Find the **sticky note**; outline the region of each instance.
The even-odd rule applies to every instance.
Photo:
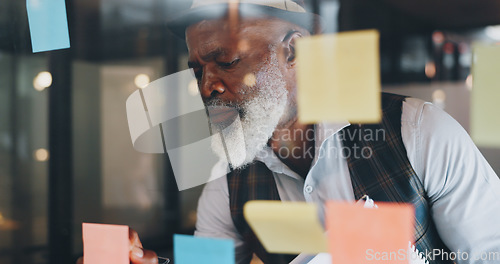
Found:
[[[344,32],[336,34],[319,35],[302,38],[297,41],[297,89],[298,111],[299,120],[305,123],[315,123],[323,121],[337,122],[346,120],[357,123],[378,123],[381,119],[381,89],[379,43],[379,33],[373,29],[364,31]]]
[[[65,1],[63,0],[27,0],[26,4],[32,45],[33,53],[60,49],[69,48],[70,44]]]
[[[235,264],[235,253],[233,240],[227,239],[221,239],[198,237],[175,234],[174,237],[174,260],[176,264],[190,264],[194,263],[213,264]]]
[[[327,202],[326,223],[328,234],[329,246],[329,251],[332,257],[332,263],[408,263],[408,242],[413,240],[414,211],[413,206],[402,204],[377,203],[378,208],[367,208],[354,204],[342,202]]]
[[[84,251],[84,263],[101,264],[107,264],[111,263],[118,264],[130,264],[129,257],[129,226],[98,224],[83,223],[82,227]]]
[[[250,226],[266,250],[271,253],[283,253],[287,254],[308,253],[314,254],[327,251],[326,237],[318,217],[317,205],[303,202],[260,201],[250,201],[245,204],[244,209],[244,216]]]
[[[500,45],[475,44],[473,48],[473,64],[472,69],[473,81],[473,85],[471,97],[471,136],[477,145],[489,147],[500,147],[500,120],[498,117],[500,114],[500,106],[498,102],[500,99],[500,75],[497,73],[500,68]]]

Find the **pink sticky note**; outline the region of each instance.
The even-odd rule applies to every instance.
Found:
[[[408,263],[409,258],[408,245],[413,238],[414,208],[410,205],[377,202],[378,209],[365,208],[361,206],[354,204],[342,202],[327,202],[327,226],[329,241],[329,250],[332,256],[332,263],[386,263],[397,264]]]
[[[129,226],[98,224],[83,223],[82,227],[84,250],[84,264],[129,264]]]

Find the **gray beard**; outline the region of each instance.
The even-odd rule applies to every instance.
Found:
[[[233,169],[241,169],[253,162],[258,153],[263,150],[274,131],[280,122],[286,111],[288,94],[283,76],[278,68],[278,59],[274,52],[268,60],[265,67],[257,77],[257,85],[248,89],[255,91],[255,97],[247,101],[236,107],[243,115],[238,118],[230,125],[219,133],[219,136],[212,137],[211,147],[214,152],[220,159],[227,160]],[[211,105],[217,107],[216,103]]]

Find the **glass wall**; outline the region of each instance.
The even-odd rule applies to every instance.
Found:
[[[194,225],[193,214],[189,224],[184,223],[190,219],[180,217],[181,211],[187,216],[196,206],[197,196],[189,199],[189,208],[181,210],[180,197],[166,154],[145,154],[133,150],[127,120],[125,103],[129,95],[153,81],[175,71],[181,62],[178,57],[186,52],[181,39],[176,40],[165,29],[162,15],[169,10],[167,1],[66,1],[71,45],[70,49],[33,53],[27,16],[26,1],[8,0],[0,8],[0,263],[73,263],[82,253],[81,222],[90,222],[128,225],[141,234],[144,245],[170,257],[172,233],[192,232]],[[71,250],[58,253],[62,259],[54,259],[50,253],[58,243],[66,243]],[[59,142],[69,142],[69,152],[63,155],[51,153]],[[56,110],[58,105],[65,105],[70,118],[69,125]],[[62,164],[70,169],[65,175],[55,168]],[[64,229],[50,228],[61,223]],[[57,96],[61,90],[65,96]],[[69,221],[69,229],[64,225]]]
[[[179,192],[166,154],[144,154],[133,149],[130,136],[125,105],[128,96],[150,82],[187,68],[187,50],[183,40],[170,33],[164,24],[167,20],[190,6],[192,1],[178,0],[66,0],[67,13],[71,45],[69,49],[33,53],[25,0],[4,0],[0,5],[0,264],[26,263],[43,264],[73,263],[82,253],[81,224],[87,222],[129,225],[140,233],[145,246],[171,258],[172,233],[192,233],[195,225],[197,201],[203,186]],[[321,14],[325,22],[324,33],[374,28],[381,32],[381,63],[383,87],[386,91],[415,96],[440,105],[465,127],[469,129],[471,43],[478,40],[499,41],[486,34],[486,28],[500,19],[454,26],[455,22],[432,24],[428,14],[411,12],[396,1],[348,0],[306,0],[306,5]],[[500,148],[480,148],[493,167],[500,175]],[[66,247],[70,249],[60,252],[54,253],[57,249]]]

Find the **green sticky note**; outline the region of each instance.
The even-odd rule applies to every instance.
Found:
[[[473,80],[473,84],[471,106],[471,136],[477,145],[491,147],[500,147],[500,106],[499,102],[500,98],[500,45],[475,44],[473,48],[473,64],[472,68]]]

